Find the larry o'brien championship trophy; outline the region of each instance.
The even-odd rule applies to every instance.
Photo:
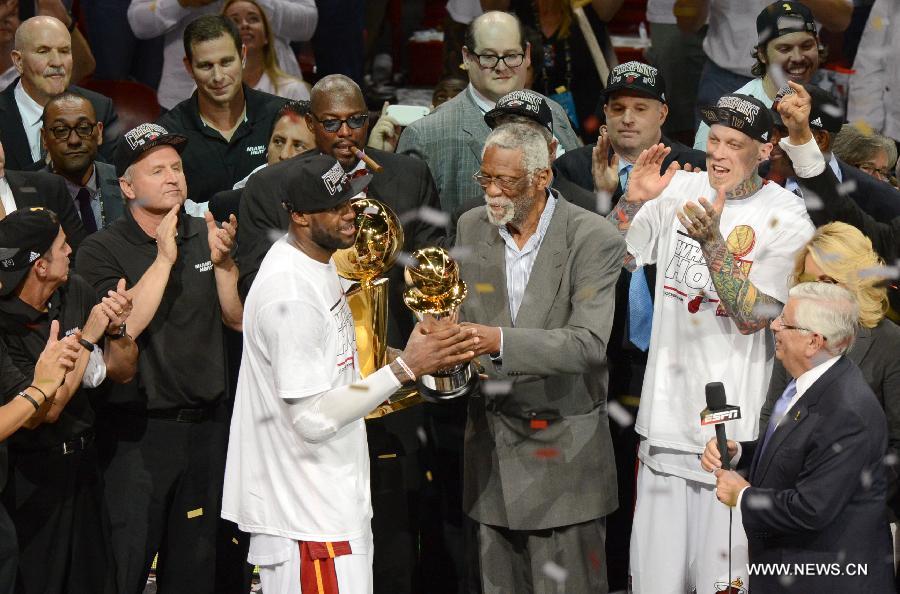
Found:
[[[459,309],[467,294],[466,284],[459,279],[458,263],[441,247],[425,247],[412,254],[413,263],[405,268],[405,278],[408,288],[404,294],[404,302],[415,314],[421,322],[428,314],[437,320],[451,318],[455,323]],[[479,374],[475,363],[468,362],[438,372],[432,375],[425,375],[417,379],[418,391],[422,398],[431,402],[438,402],[455,398],[468,394],[476,387],[479,381]]]
[[[366,377],[388,363],[386,338],[387,326],[388,279],[381,276],[393,265],[402,247],[404,239],[402,227],[397,217],[390,208],[375,199],[363,198],[352,201],[356,216],[355,223],[357,230],[356,240],[352,247],[336,251],[332,256],[339,276],[358,282],[346,295],[354,320],[361,375]],[[370,414],[366,418],[377,418],[422,402],[416,387],[403,387]]]

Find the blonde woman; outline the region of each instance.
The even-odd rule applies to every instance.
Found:
[[[243,73],[243,82],[255,89],[293,100],[309,100],[309,87],[305,82],[284,72],[279,65],[272,31],[265,11],[256,0],[226,0],[222,13],[236,24],[246,51]]]
[[[842,222],[833,222],[819,228],[803,250],[798,253],[791,284],[803,282],[826,282],[838,284],[853,293],[859,305],[859,322],[856,340],[846,356],[860,368],[866,381],[878,398],[886,413],[889,433],[889,452],[896,456],[900,450],[900,328],[885,317],[888,307],[887,291],[880,278],[868,272],[884,264],[883,260],[874,252],[871,241],[856,228]],[[761,412],[760,427],[767,426],[772,408],[790,379],[781,362],[776,359],[766,401]],[[898,476],[896,467],[888,466],[889,495],[896,490]],[[895,496],[887,502],[895,513],[900,511],[900,498]]]

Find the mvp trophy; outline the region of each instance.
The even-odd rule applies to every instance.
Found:
[[[355,224],[357,228],[356,240],[352,247],[336,251],[333,256],[338,274],[344,278],[358,283],[345,294],[354,319],[356,339],[362,377],[366,377],[388,363],[386,338],[387,324],[388,279],[381,277],[394,263],[402,247],[404,239],[403,230],[396,215],[384,204],[374,199],[362,198],[353,201],[352,205],[356,213]],[[413,405],[423,401],[414,386],[397,390],[388,400],[373,411],[365,418],[377,418]]]
[[[459,309],[467,294],[466,284],[459,279],[458,265],[442,247],[425,247],[411,254],[416,265],[405,267],[405,277],[408,287],[404,294],[404,302],[420,321],[429,315],[438,320],[449,318],[456,321]],[[441,402],[468,394],[476,387],[479,381],[478,369],[474,363],[469,362],[446,369],[431,375],[425,375],[417,380],[418,391],[422,398],[430,402]]]

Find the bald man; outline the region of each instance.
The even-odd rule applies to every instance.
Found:
[[[72,38],[65,24],[52,16],[38,16],[25,20],[17,29],[11,58],[20,77],[0,93],[0,140],[5,148],[7,168],[15,170],[37,170],[44,166],[40,135],[42,110],[51,97],[66,90],[82,95],[92,103],[98,118],[104,125],[104,142],[101,148],[101,155],[108,160],[111,156],[117,134],[118,119],[111,100],[103,95],[70,84],[73,69]]]
[[[287,193],[283,185],[286,173],[312,156],[323,154],[334,156],[348,173],[366,174],[366,165],[356,156],[354,147],[364,147],[368,129],[368,111],[361,90],[352,79],[342,75],[328,75],[312,88],[310,112],[305,121],[315,138],[315,148],[288,160],[269,165],[249,178],[240,202],[237,261],[240,272],[241,295],[246,296],[262,260],[275,238],[288,229],[290,217],[280,201]],[[413,592],[417,564],[422,562],[416,509],[422,474],[418,458],[421,445],[415,430],[423,425],[421,407],[414,407],[367,423],[372,474],[374,519],[373,531],[380,548],[375,548],[375,590],[394,593]],[[409,157],[368,148],[365,153],[384,168],[380,173],[373,173],[365,194],[387,204],[402,220],[405,239],[404,250],[408,252],[441,242],[445,229],[431,223],[439,213],[439,203],[433,180],[425,163]],[[414,324],[413,316],[402,302],[403,281],[402,266],[394,266],[387,275],[390,281],[387,341],[391,346],[403,346]]]
[[[484,114],[494,108],[501,97],[513,91],[524,89],[527,69],[531,63],[530,46],[524,38],[521,24],[515,16],[504,12],[490,11],[474,19],[467,30],[462,56],[469,78],[469,85],[465,90],[427,116],[405,128],[398,142],[397,152],[425,160],[434,176],[443,209],[450,214],[464,204],[482,196],[484,192],[471,177],[480,164],[481,150],[490,130],[484,120]],[[553,115],[553,131],[563,152],[581,146],[562,107],[553,100],[547,99]]]

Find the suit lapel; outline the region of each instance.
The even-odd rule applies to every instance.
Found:
[[[481,155],[484,143],[484,139],[488,134],[484,132],[487,126],[483,119],[484,115],[480,108],[475,102],[471,94],[471,88],[464,91],[467,104],[461,124],[461,128],[468,136],[466,143],[468,147],[474,155],[479,164],[481,161]]]
[[[842,358],[817,380],[813,384],[787,412],[771,436],[769,442],[760,456],[757,448],[758,459],[754,461],[754,467],[751,471],[750,483],[758,486],[763,483],[770,465],[778,449],[785,441],[809,416],[809,410],[814,408],[825,390],[832,383],[832,378],[844,372],[848,364],[844,357]]]
[[[564,270],[564,265],[568,257],[568,250],[566,246],[568,211],[568,203],[558,197],[555,209],[531,271],[516,321],[516,327],[541,328],[548,313],[556,298]]]
[[[484,214],[482,224],[485,234],[483,240],[479,245],[481,271],[476,278],[483,279],[498,279],[497,283],[491,286],[477,284],[473,287],[468,287],[469,292],[476,291],[488,319],[498,326],[505,327],[512,326],[505,280],[505,244],[499,234],[496,227],[488,222]]]
[[[24,187],[23,180],[16,171],[6,170],[6,178],[14,199],[17,208],[37,206],[37,190],[33,187]]]
[[[35,166],[30,152],[28,140],[20,113],[17,106],[14,91],[19,80],[18,78],[3,91],[3,100],[2,104],[5,115],[2,120],[2,133],[4,148],[6,155],[6,167],[17,170],[33,170]],[[24,151],[18,150],[24,147]]]

